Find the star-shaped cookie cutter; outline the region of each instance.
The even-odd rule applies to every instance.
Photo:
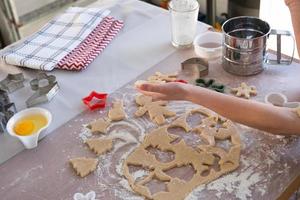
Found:
[[[105,108],[106,104],[107,95],[109,94],[103,93],[98,93],[94,91],[92,91],[88,96],[83,98],[82,100],[85,105],[92,111],[97,109],[100,108]],[[93,99],[96,99],[96,102],[93,102]]]
[[[58,93],[59,87],[59,86],[54,75],[48,75],[45,73],[39,73],[36,78],[30,81],[30,85],[32,90],[36,92],[26,101],[26,103],[27,107],[31,107],[35,105],[51,101],[56,94]]]
[[[204,79],[200,78],[195,80],[196,84],[196,85],[202,87],[210,89],[218,92],[223,93],[225,92],[225,85],[216,83],[214,79]]]
[[[188,81],[181,79],[177,79],[174,81],[172,82],[177,82],[181,83],[188,84]]]
[[[15,104],[10,102],[10,100],[6,91],[0,89],[0,133],[3,132],[5,132],[6,128],[6,125],[9,119],[16,113],[16,109]]]
[[[6,78],[1,81],[0,82],[0,88],[3,90],[8,91],[6,92],[11,93],[23,87],[24,87],[24,83],[25,79],[23,74],[21,73],[17,73],[19,74],[8,74]]]
[[[195,57],[193,58],[188,59],[181,63],[182,69],[184,71],[189,73],[193,75],[196,75],[196,77],[203,77],[207,75],[208,75],[208,71],[209,67],[208,61],[205,60],[200,58]]]

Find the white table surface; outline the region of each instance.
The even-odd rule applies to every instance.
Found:
[[[40,105],[38,106],[48,109],[53,114],[53,121],[49,129],[48,133],[50,133],[80,113],[87,109],[80,100],[86,96],[93,90],[100,92],[111,93],[133,79],[171,54],[177,50],[170,44],[171,37],[169,16],[168,11],[137,0],[111,1],[101,1],[101,0],[91,5],[91,7],[107,7],[112,11],[111,15],[119,19],[124,20],[124,27],[121,31],[108,47],[90,64],[86,70],[79,72],[72,72],[60,70],[55,70],[49,73],[56,76],[60,87],[60,91],[51,102]],[[0,81],[9,73],[15,73],[22,72],[26,78],[25,87],[11,94],[10,98],[16,105],[18,112],[26,107],[25,102],[33,93],[30,88],[29,83],[39,71],[26,69],[13,66],[8,66],[1,62],[0,65]],[[16,139],[6,133],[0,135],[0,164],[4,162],[24,149],[23,145]],[[199,22],[197,33],[203,32],[209,29],[207,25]]]

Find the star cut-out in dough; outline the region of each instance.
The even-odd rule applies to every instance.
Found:
[[[152,97],[143,95],[139,95],[135,98],[137,105],[138,103],[139,107],[137,111],[135,112],[135,116],[140,117],[144,115],[148,112],[150,119],[156,123],[156,124],[161,125],[165,123],[165,117],[171,117],[176,115],[176,113],[167,109],[165,106],[168,103],[165,101],[157,101],[153,102],[152,99]]]
[[[171,128],[172,127],[180,127],[184,129],[186,133],[187,132],[188,132],[192,129],[187,122],[187,118],[189,114],[190,113],[187,113],[179,117],[171,123],[169,127]]]

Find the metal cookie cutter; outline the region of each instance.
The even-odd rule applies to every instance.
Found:
[[[209,68],[208,61],[204,60],[205,59],[198,58],[194,57],[196,58],[191,58],[181,63],[182,69],[182,70],[191,74],[194,75],[199,78],[199,77],[203,77],[207,75],[208,75],[208,70]]]
[[[1,81],[0,82],[0,88],[8,92],[9,93],[11,93],[23,87],[24,87],[24,80],[25,82],[24,75],[21,73],[17,73],[19,74],[8,74],[6,78]]]
[[[6,128],[6,125],[9,119],[16,113],[16,109],[15,104],[10,102],[8,95],[6,91],[0,89],[0,133],[3,132],[5,132]]]
[[[48,75],[44,73],[39,73],[36,78],[30,81],[30,85],[32,90],[36,91],[26,102],[27,107],[31,107],[35,105],[43,103],[48,102],[53,99],[53,98],[57,93],[59,89],[59,86],[57,82],[56,81],[56,77],[53,75]]]

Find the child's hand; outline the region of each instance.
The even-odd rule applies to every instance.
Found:
[[[187,84],[171,82],[170,83],[158,84],[153,84],[145,83],[138,86],[137,87],[138,90],[145,95],[150,96],[155,100],[186,100],[187,94],[188,89],[186,89],[190,86]]]

